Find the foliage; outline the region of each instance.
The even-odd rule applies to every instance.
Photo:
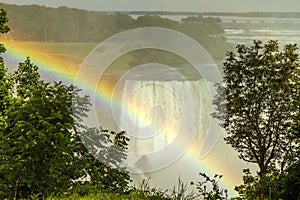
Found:
[[[59,82],[49,83],[42,81],[38,71],[38,67],[32,63],[29,58],[19,65],[17,70],[12,74],[8,74],[1,57],[0,74],[0,150],[0,198],[17,199],[21,198],[30,199],[39,199],[54,195],[60,198],[69,195],[68,199],[117,199],[193,199],[197,196],[193,193],[187,193],[186,185],[179,179],[178,188],[174,187],[170,194],[155,188],[151,188],[147,183],[143,182],[140,189],[128,188],[129,175],[124,168],[120,168],[121,163],[126,159],[126,152],[129,139],[123,131],[118,133],[100,128],[88,128],[81,123],[86,116],[90,105],[88,96],[80,96],[80,90],[72,86],[67,86]],[[0,30],[2,34],[9,30],[5,24],[7,21],[6,12],[1,9],[0,18]],[[206,179],[213,182],[213,190],[217,191],[218,196],[222,194],[214,180]],[[122,17],[121,25],[124,21],[132,21],[128,16],[120,15],[115,18]],[[1,54],[6,50],[1,45]],[[67,8],[59,8],[64,10]]]
[[[87,186],[89,187],[84,186],[78,191],[73,191],[72,193],[68,193],[64,195],[56,196],[49,197],[48,199],[54,200],[55,199],[84,199],[82,200],[89,199],[117,199],[115,200],[124,199],[129,199],[162,200],[188,200],[197,199],[197,195],[192,192],[187,193],[186,183],[185,185],[179,177],[178,181],[178,185],[176,189],[175,185],[172,190],[164,190],[154,187],[154,188],[149,185],[149,180],[143,180],[138,186],[134,187],[130,187],[126,193],[113,192],[110,190],[102,189],[92,186]]]
[[[282,191],[281,185],[280,174],[279,176],[278,171],[274,170],[269,173],[265,174],[264,176],[260,177],[256,175],[254,176],[251,174],[249,169],[244,169],[243,184],[239,186],[236,186],[235,189],[238,193],[240,198],[238,199],[244,199],[255,200],[260,198],[261,197],[261,193],[262,191],[266,191],[265,198],[272,199],[279,199],[281,195],[281,189]]]
[[[82,184],[87,184],[96,185],[100,188],[115,190],[123,190],[129,181],[129,176],[127,172],[115,169],[126,157],[125,151],[127,147],[128,138],[126,137],[124,132],[117,133],[97,128],[87,128],[80,123],[88,110],[89,102],[88,97],[79,95],[80,91],[72,86],[66,86],[61,83],[46,83],[40,79],[37,66],[33,65],[28,58],[24,63],[20,63],[17,71],[10,77],[14,81],[15,89],[10,96],[10,105],[5,108],[5,120],[6,126],[1,126],[1,137],[0,150],[1,154],[0,175],[1,176],[0,185],[2,193],[0,197],[26,197],[39,193],[43,196],[62,193],[81,184],[75,180],[89,176],[91,181]],[[80,140],[91,136],[98,136],[98,147],[103,158],[99,161],[90,154],[84,147],[86,140]],[[78,134],[82,135],[81,139]],[[102,160],[105,164],[101,163]]]
[[[17,70],[12,74],[7,73],[2,57],[0,57],[0,161],[0,199],[6,198],[10,199],[23,198],[39,199],[41,197],[46,197],[52,194],[61,194],[77,189],[80,184],[84,184],[106,189],[123,191],[129,180],[128,172],[115,169],[126,157],[128,139],[123,132],[118,133],[96,128],[88,128],[81,123],[86,116],[90,105],[88,96],[80,96],[80,90],[71,85],[67,86],[60,82],[48,83],[41,80],[37,66],[32,63],[29,58],[19,65]],[[91,135],[97,137],[98,147],[103,159],[99,161],[90,154],[85,147],[87,140]],[[7,19],[5,10],[0,11],[0,33],[6,33],[9,29],[6,25]],[[5,52],[5,47],[1,46],[0,53]],[[87,176],[91,181],[85,181]]]
[[[0,32],[1,34],[6,33],[9,31],[9,28],[7,24],[8,20],[7,13],[4,9],[0,9]]]
[[[4,9],[0,9],[0,34],[2,34],[6,33],[10,30],[7,24],[8,20],[7,13]],[[6,49],[5,48],[3,44],[0,44],[0,54],[5,52]],[[1,61],[2,63],[2,58]]]
[[[169,195],[171,199],[178,200],[191,200],[196,199],[198,195],[192,191],[190,192],[187,191],[187,186],[179,177],[178,180],[177,189],[174,185],[172,192],[171,190],[171,195]]]
[[[220,23],[220,19],[200,17],[196,23],[187,20],[181,23],[173,20],[167,19],[154,15],[141,16],[135,19],[128,15],[119,13],[110,14],[102,12],[88,11],[63,7],[55,8],[51,8],[36,6],[21,6],[0,4],[0,7],[4,8],[8,11],[10,19],[9,25],[13,31],[10,33],[10,37],[16,40],[51,42],[100,42],[117,33],[134,28],[147,27],[161,27],[175,30],[183,33],[191,37],[204,46],[211,55],[217,59],[223,59],[225,50],[229,47],[224,36],[220,36],[224,31]]]
[[[8,76],[7,75],[7,70],[4,64],[2,57],[0,57],[0,134],[7,126],[7,115],[8,113],[7,108],[10,106],[12,97],[10,93],[10,91],[12,88],[12,84]],[[8,21],[6,13],[3,9],[1,9],[0,14],[0,33],[2,34],[8,32],[9,29],[7,28],[6,23]],[[1,172],[4,165],[1,164],[4,161],[5,157],[4,159],[3,149],[0,147],[0,168]],[[4,46],[2,45],[4,44],[0,44],[0,55],[6,51]],[[3,191],[2,192],[2,187],[7,187],[0,184],[0,196],[2,195]],[[2,180],[3,176],[0,172],[0,180]],[[2,142],[0,139],[0,144],[1,146]]]
[[[151,187],[149,184],[149,179],[147,180],[144,179],[140,184],[136,187],[131,188],[131,192],[134,193],[143,195],[151,197],[154,199],[156,198],[159,199],[166,199],[164,200],[170,199],[170,198],[167,193],[168,193],[168,190],[163,190],[155,187]]]
[[[222,127],[224,127],[228,135],[224,140],[238,151],[240,158],[247,162],[258,164],[259,170],[258,174],[260,185],[265,184],[266,177],[270,177],[273,173],[281,173],[299,157],[299,138],[297,138],[293,127],[299,127],[299,122],[297,118],[300,108],[299,83],[300,76],[299,61],[296,45],[285,45],[281,52],[277,41],[270,41],[266,44],[262,45],[261,41],[254,41],[253,46],[247,47],[243,45],[237,45],[237,52],[228,52],[224,67],[224,82],[217,84],[218,94],[215,98],[214,103],[217,107],[214,117],[220,119]],[[260,188],[261,198],[268,192],[266,187]]]
[[[135,187],[131,188],[131,193],[143,194],[151,199],[159,199],[172,200],[188,200],[197,199],[197,194],[196,194],[192,191],[188,192],[187,185],[182,181],[180,177],[179,176],[177,187],[174,185],[173,189],[169,189],[163,190],[159,188],[154,187],[154,188],[149,185],[149,178],[148,180],[144,180],[140,183],[138,187]]]
[[[90,194],[83,196],[80,195],[75,193],[69,196],[62,196],[64,197],[59,196],[55,196],[47,198],[47,200],[100,200],[98,199],[105,200],[107,199],[112,200],[158,200],[167,200],[166,198],[159,196],[154,195],[154,196],[144,194],[140,192],[133,191],[128,194],[112,193],[114,192],[106,191],[99,191],[98,189],[98,192],[94,194]]]
[[[0,130],[4,127],[6,126],[6,109],[9,105],[10,103],[10,99],[11,99],[9,90],[11,89],[11,82],[10,84],[9,79],[6,75],[6,71],[7,71],[1,58],[0,63]]]
[[[299,161],[287,168],[284,173],[280,174],[276,170],[272,170],[272,172],[267,174],[263,177],[259,178],[258,175],[254,176],[251,174],[249,169],[244,169],[243,184],[234,188],[239,194],[239,199],[244,199],[255,200],[261,198],[261,191],[267,191],[264,198],[271,199],[285,199],[296,200],[300,198],[300,193],[298,189],[300,186],[300,166]]]
[[[39,79],[39,75],[37,71],[37,66],[31,64],[29,58],[23,63],[21,63],[18,69],[12,77],[15,82],[16,88],[14,92],[15,97],[13,98],[12,103],[7,109],[7,126],[1,132],[1,145],[0,147],[3,158],[0,174],[4,177],[1,181],[1,185],[6,185],[7,194],[13,195],[16,197],[25,197],[31,194],[41,192],[45,197],[48,193],[55,192],[62,192],[72,185],[72,180],[79,177],[79,173],[72,163],[76,163],[73,150],[74,143],[73,136],[74,129],[73,124],[72,97],[74,90],[72,86],[68,87],[60,83],[55,83],[52,85],[45,83]]]
[[[10,91],[12,88],[12,84],[9,77],[6,74],[7,70],[5,66],[2,58],[0,56],[0,132],[4,126],[5,128],[7,124],[6,124],[7,106],[8,108],[11,102],[11,96]]]
[[[228,197],[228,194],[226,189],[224,189],[220,188],[219,184],[219,180],[224,176],[222,175],[215,174],[213,178],[211,178],[207,175],[205,173],[201,173],[200,171],[199,175],[203,178],[204,178],[204,181],[200,181],[196,183],[196,187],[199,193],[200,193],[200,197],[202,197],[205,199],[209,200],[213,200],[220,199],[220,200],[229,198]],[[191,182],[192,185],[195,185],[193,184],[195,183]]]
[[[88,176],[93,184],[106,189],[116,190],[125,187],[129,181],[129,176],[127,172],[112,168],[120,164],[127,156],[124,152],[127,148],[128,139],[123,132],[117,133],[95,128],[88,128],[81,124],[82,118],[87,116],[90,103],[88,97],[79,95],[80,91],[73,86],[67,86],[61,83],[46,83],[40,79],[37,66],[31,63],[30,58],[26,59],[24,63],[20,63],[18,69],[12,74],[8,74],[1,57],[0,70],[0,145],[0,198],[27,198],[41,195],[45,197],[51,194],[57,194],[64,193],[71,188],[76,188],[80,180]],[[79,129],[82,136],[86,138],[92,134],[99,137],[103,145],[98,147],[106,165],[97,160],[88,153],[84,146],[85,145],[79,136]],[[7,20],[5,11],[1,10],[0,27],[2,33],[9,31],[5,24]],[[1,51],[5,51],[4,47]]]
[[[286,174],[281,178],[282,192],[281,196],[283,199],[296,200],[300,199],[300,189],[299,191],[300,185],[300,162],[298,159],[298,162],[289,167],[286,171]]]
[[[235,189],[239,194],[239,196],[241,199],[245,199],[254,200],[260,195],[258,190],[257,187],[258,180],[259,181],[257,176],[254,176],[251,174],[249,169],[244,169],[243,172],[244,173],[243,180],[244,184],[239,186],[236,186]]]
[[[126,133],[122,131],[118,133],[111,131],[105,130],[101,128],[85,128],[85,130],[80,131],[78,135],[80,139],[76,146],[76,152],[81,158],[81,164],[85,171],[87,177],[89,181],[82,183],[78,182],[77,186],[74,188],[76,193],[79,188],[91,187],[96,189],[105,190],[109,190],[113,192],[124,193],[128,192],[128,185],[130,181],[129,175],[125,168],[120,167],[123,162],[127,156],[126,152],[129,139],[127,138]]]
[[[3,118],[5,114],[3,112],[5,109],[9,101],[9,90],[11,86],[7,77],[6,74],[7,69],[5,68],[4,63],[2,57],[0,57],[0,104],[0,127],[2,127],[4,122],[3,123]],[[6,24],[8,21],[7,14],[5,10],[1,9],[0,12],[0,34],[3,34],[8,32],[9,30],[8,26]],[[6,50],[3,44],[0,44],[0,55],[6,51]]]

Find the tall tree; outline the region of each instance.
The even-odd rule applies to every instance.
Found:
[[[300,189],[299,191],[300,185],[300,162],[298,159],[298,162],[297,162],[288,168],[286,171],[287,174],[282,178],[281,186],[283,187],[282,198],[283,199],[295,200],[299,200],[300,198]]]
[[[233,147],[239,153],[239,157],[243,160],[250,163],[256,163],[259,168],[258,176],[260,181],[266,180],[266,176],[272,171],[277,170],[280,174],[288,166],[292,164],[295,160],[299,158],[299,140],[294,133],[294,128],[299,122],[296,117],[299,113],[300,107],[299,85],[300,81],[299,59],[296,45],[285,45],[281,52],[277,41],[270,41],[264,45],[259,41],[254,41],[253,45],[249,47],[242,45],[237,45],[237,52],[228,52],[224,66],[224,79],[222,83],[217,84],[218,94],[214,99],[214,103],[217,108],[213,116],[219,119],[227,134],[225,141]],[[267,188],[262,186],[260,193],[262,199],[264,198]]]
[[[7,13],[4,9],[0,9],[0,36],[1,38],[1,34],[7,33],[10,30],[7,24],[8,20]],[[5,48],[3,44],[0,44],[0,54],[5,52]]]
[[[8,74],[3,61],[0,55],[0,199],[7,199],[28,198],[32,195],[40,194],[44,197],[66,192],[80,183],[80,179],[89,176],[93,186],[106,189],[123,191],[129,181],[128,172],[115,169],[125,160],[128,140],[124,132],[117,133],[95,128],[87,128],[82,122],[83,117],[86,117],[90,105],[88,96],[80,96],[80,90],[71,85],[67,86],[61,83],[46,83],[40,77],[37,66],[32,63],[28,57],[13,74]],[[97,138],[97,150],[102,159],[96,160],[85,147],[96,141],[87,141]],[[0,10],[0,32],[4,33],[9,30],[5,23],[7,22],[6,11]],[[6,51],[1,44],[0,54]]]
[[[12,83],[7,75],[7,70],[4,64],[2,57],[0,55],[0,130],[4,127],[6,122],[5,123],[6,110],[8,109],[6,109],[9,105],[11,101],[11,96],[12,98],[10,91],[12,88]],[[1,53],[1,49],[0,51]],[[4,53],[4,50],[3,51]]]
[[[73,180],[83,175],[75,165],[77,159],[74,155],[73,146],[75,145],[74,134],[74,126],[73,113],[77,111],[72,110],[72,95],[79,95],[74,92],[73,86],[66,86],[60,83],[49,84],[45,83],[41,80],[37,71],[38,68],[27,59],[24,63],[21,63],[17,71],[12,77],[15,82],[16,88],[15,92],[11,105],[7,108],[8,112],[6,113],[7,125],[1,132],[1,141],[0,148],[3,159],[0,172],[2,176],[1,185],[9,186],[6,193],[18,197],[27,197],[32,194],[41,193],[45,196],[49,193],[66,191],[71,185]],[[83,104],[80,109],[84,109],[87,106]]]
[[[3,102],[8,102],[9,95],[8,95],[10,87],[9,81],[7,76],[6,75],[7,69],[6,69],[4,64],[3,59],[1,56],[1,54],[5,52],[6,50],[3,44],[0,44],[0,104],[0,128],[1,126],[1,121],[3,121],[3,112],[5,109],[6,105],[7,104]],[[9,27],[5,24],[8,22],[7,14],[5,10],[1,9],[0,12],[0,37],[1,39],[1,35],[8,32],[9,31]]]
[[[3,59],[1,56],[1,54],[5,52],[5,48],[3,44],[0,44],[0,137],[1,139],[1,134],[3,129],[4,130],[6,126],[7,128],[7,109],[9,106],[11,102],[12,98],[10,91],[12,87],[12,83],[9,81],[9,77],[7,75],[7,70],[4,64]],[[8,20],[6,12],[2,9],[0,11],[0,36],[1,38],[1,34],[6,33],[10,30],[9,29],[6,24]],[[4,160],[4,153],[2,148],[0,147],[0,162],[1,164]],[[0,181],[4,178],[0,172]],[[0,164],[0,169],[4,166]],[[2,142],[0,138],[0,144],[1,146]],[[2,190],[0,190],[0,196],[1,196]],[[0,185],[0,189],[1,189],[1,183]]]
[[[53,194],[62,194],[70,189],[80,185],[81,181],[100,189],[106,189],[121,192],[125,189],[130,179],[127,171],[118,169],[126,157],[126,152],[128,140],[124,132],[117,133],[104,130],[97,128],[89,128],[82,124],[82,118],[86,116],[90,105],[88,97],[79,95],[80,91],[72,86],[67,86],[61,83],[46,83],[40,79],[37,67],[28,58],[24,63],[20,63],[18,70],[10,77],[14,81],[15,89],[7,92],[14,93],[10,105],[5,108],[5,113],[6,125],[1,127],[0,134],[0,156],[1,160],[0,167],[0,198],[27,198],[31,195],[40,194],[44,197]],[[85,148],[90,146],[89,150],[95,150],[95,152],[90,152]],[[90,181],[86,181],[85,177],[89,177]]]

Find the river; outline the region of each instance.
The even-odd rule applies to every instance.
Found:
[[[220,16],[204,15],[204,17],[217,17],[221,19],[221,24],[224,29],[224,35],[229,43],[236,45],[237,44],[251,44],[253,40],[261,40],[265,42],[269,40],[278,40],[280,44],[295,43],[300,45],[300,18],[296,18],[272,17],[250,17],[228,16]],[[180,22],[182,18],[188,17],[188,15],[161,15],[162,18],[166,18]],[[135,19],[141,15],[131,15],[131,17]]]

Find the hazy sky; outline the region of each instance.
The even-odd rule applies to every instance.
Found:
[[[54,7],[60,6],[64,5],[69,7],[85,9],[91,10],[110,11],[140,10],[155,10],[178,11],[231,11],[235,12],[256,11],[279,11],[300,12],[300,0],[0,0],[4,3],[15,4],[36,4],[49,6]]]

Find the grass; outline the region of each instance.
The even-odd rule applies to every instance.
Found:
[[[187,186],[179,177],[177,187],[175,186],[170,190],[163,190],[159,188],[154,187],[154,188],[149,185],[149,180],[144,180],[136,187],[132,187],[128,193],[129,194],[124,194],[116,193],[109,191],[100,191],[94,188],[87,189],[88,191],[83,195],[79,195],[82,191],[78,193],[74,193],[68,196],[61,197],[61,196],[48,197],[47,200],[191,200],[198,199],[198,195],[196,193],[187,191]],[[39,199],[38,196],[32,198],[32,200]]]
[[[81,196],[77,194],[74,194],[70,196],[66,197],[50,197],[46,199],[48,200],[163,200],[167,199],[159,196],[146,196],[146,195],[133,192],[127,195],[116,194],[112,193],[108,193],[103,192],[105,193],[100,193],[96,194]]]

